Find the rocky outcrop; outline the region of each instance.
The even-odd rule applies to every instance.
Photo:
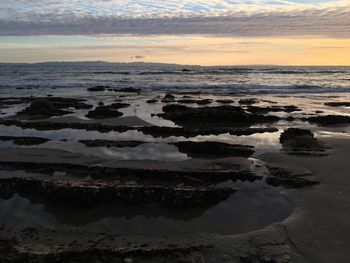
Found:
[[[165,95],[161,101],[162,102],[164,103],[173,102],[175,101],[175,96],[171,94],[170,95],[169,93]]]
[[[20,112],[17,113],[17,115],[30,115],[34,116],[45,117],[60,116],[72,113],[71,111],[63,110],[59,108],[56,108],[54,104],[48,99],[39,99],[41,100],[36,100],[31,103],[31,105]]]
[[[21,121],[10,119],[0,119],[0,124],[7,126],[15,126],[20,127],[24,129],[49,130],[72,129],[81,129],[89,131],[98,131],[102,133],[107,132],[113,131],[124,132],[130,130],[134,130],[137,128],[126,126],[118,126],[110,125],[99,123],[95,123],[73,122],[64,122],[42,121]]]
[[[298,173],[294,173],[291,171],[283,167],[273,166],[268,166],[269,172],[270,172],[270,176],[266,177],[266,183],[275,187],[282,186],[286,188],[301,188],[309,186],[311,186],[319,184],[319,182],[305,178],[311,174]]]
[[[83,100],[71,98],[49,97],[47,98],[40,98],[32,100],[30,106],[26,108],[22,111],[17,113],[19,115],[32,115],[48,117],[55,116],[60,116],[72,113],[71,111],[63,110],[68,108],[83,109],[89,109],[94,106],[87,104],[83,102]]]
[[[240,99],[239,102],[239,104],[246,105],[250,105],[255,104],[259,102],[259,100],[255,98],[243,98],[245,99]]]
[[[87,91],[94,92],[99,92],[104,91],[110,87],[108,86],[93,86],[95,87],[88,88]]]
[[[147,100],[146,103],[151,104],[157,103],[159,101],[155,99],[149,99],[151,100]]]
[[[344,107],[342,106],[346,107],[350,107],[350,102],[327,102],[325,103],[324,104],[324,105],[332,107]]]
[[[279,120],[279,118],[275,116],[270,116],[247,113],[242,107],[232,106],[204,107],[197,108],[193,108],[182,105],[167,105],[163,107],[163,114],[159,114],[159,116],[172,121],[179,125],[187,127],[245,127],[250,126],[254,124],[264,123],[275,122]]]
[[[8,198],[16,193],[42,196],[49,200],[56,202],[63,203],[77,207],[88,207],[115,201],[122,201],[128,203],[135,204],[156,203],[167,207],[178,208],[209,206],[217,203],[228,198],[235,190],[231,188],[191,187],[176,187],[152,186],[122,185],[109,183],[85,182],[57,180],[40,180],[28,178],[6,178],[0,180],[0,187],[1,191],[0,195],[4,198]]]
[[[138,141],[120,141],[102,140],[80,140],[78,141],[88,147],[120,147],[118,148],[127,147],[136,147],[145,143],[146,142]]]
[[[197,103],[198,100],[194,99],[181,99],[177,100],[177,103],[184,104],[192,104]]]
[[[84,178],[89,177],[94,180],[104,180],[109,181],[114,180],[127,181],[134,180],[140,182],[151,179],[168,182],[180,181],[184,183],[208,184],[230,180],[253,181],[262,179],[262,175],[253,172],[245,168],[233,163],[231,166],[224,162],[222,168],[202,170],[190,169],[185,170],[179,169],[171,170],[160,167],[161,168],[124,167],[96,166],[92,166],[64,163],[47,163],[12,161],[10,162],[0,160],[0,167],[5,170],[20,170],[52,176],[57,172],[61,172],[74,178]],[[216,166],[220,166],[218,162]]]
[[[86,115],[85,116],[92,119],[98,119],[115,118],[120,117],[124,114],[120,112],[116,110],[115,110],[110,106],[98,106],[93,110],[91,111]]]
[[[210,99],[201,99],[203,100],[198,100],[195,102],[199,105],[207,105],[212,103],[212,100]]]
[[[141,93],[141,89],[137,88],[129,87],[126,88],[114,89],[115,92],[119,92],[130,93],[137,93],[137,94]]]
[[[320,156],[327,155],[325,151],[326,149],[325,145],[314,137],[314,133],[309,130],[296,128],[289,128],[283,132],[280,137],[280,142],[283,146],[283,150],[289,154],[298,155],[315,155]]]
[[[122,263],[145,262],[151,263],[162,262],[174,263],[185,262],[200,262],[202,256],[196,254],[202,250],[213,247],[209,240],[188,235],[178,236],[167,236],[161,237],[112,235],[108,234],[80,231],[62,231],[28,227],[19,229],[13,229],[13,227],[0,228],[0,252],[2,262],[53,262],[57,263],[76,262],[84,262],[88,263],[99,262],[115,262]]]
[[[111,109],[118,109],[125,108],[130,106],[130,104],[126,103],[112,103],[110,106]]]
[[[271,106],[265,107],[253,106],[249,106],[247,107],[247,111],[254,114],[264,114],[272,112],[285,112],[289,113],[302,110],[297,107],[292,105],[287,105],[289,106]]]
[[[216,100],[217,103],[224,104],[230,104],[234,102],[233,100],[229,99],[220,99]]]
[[[190,128],[150,126],[146,127],[117,126],[98,123],[65,122],[61,122],[33,121],[29,122],[7,119],[0,119],[0,125],[11,126],[13,125],[24,129],[29,128],[39,130],[48,130],[73,129],[81,129],[91,131],[98,131],[102,133],[113,131],[121,132],[125,132],[129,130],[137,130],[145,134],[154,136],[155,137],[159,137],[182,136],[187,138],[202,135],[216,135],[228,133],[232,135],[249,135],[257,133],[274,132],[278,131],[278,129],[273,127],[252,128],[246,127],[234,127],[224,128],[216,127],[212,128],[210,127]]]
[[[40,137],[24,137],[6,136],[0,136],[0,141],[13,141],[14,144],[19,145],[27,146],[38,145],[45,143],[49,141],[49,139]]]
[[[306,118],[303,119],[303,120],[323,126],[342,125],[346,125],[350,124],[350,116],[340,115],[322,115],[320,116],[314,116]]]
[[[184,153],[193,158],[219,158],[233,156],[246,157],[250,157],[254,153],[253,146],[232,144],[208,141],[204,142],[183,141],[181,142],[172,143],[177,146],[180,152]]]
[[[151,135],[154,137],[160,137],[164,138],[174,136],[181,136],[186,138],[195,137],[201,135],[218,135],[227,133],[231,135],[241,136],[244,135],[250,135],[258,133],[263,133],[267,132],[268,133],[277,132],[279,129],[270,127],[262,128],[248,128],[250,127],[244,128],[211,128],[207,127],[203,128],[188,128],[166,127],[151,126],[147,127],[138,128],[137,130],[141,131],[147,135]]]

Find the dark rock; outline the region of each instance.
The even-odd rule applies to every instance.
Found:
[[[84,178],[89,177],[95,180],[116,181],[135,180],[141,183],[145,180],[155,180],[164,181],[167,183],[173,181],[185,183],[191,183],[195,182],[197,186],[199,181],[202,184],[221,182],[229,180],[253,181],[260,180],[262,176],[247,170],[238,169],[236,165],[229,166],[222,170],[197,171],[193,171],[154,169],[148,169],[124,167],[119,167],[115,168],[111,167],[81,165],[65,163],[40,163],[18,162],[5,162],[0,160],[0,167],[4,170],[12,170],[14,169],[43,174],[52,176],[56,172],[64,172],[66,175],[77,178]]]
[[[91,92],[97,92],[104,91],[110,87],[108,86],[97,86],[93,87],[86,89]]]
[[[166,103],[171,102],[173,102],[175,100],[175,96],[170,94],[166,94],[161,101]]]
[[[183,111],[184,111],[188,109],[187,106],[175,104],[171,104],[163,106],[163,112],[168,113]]]
[[[193,104],[195,103],[199,105],[206,105],[212,103],[212,100],[210,99],[204,99],[200,100],[192,99],[184,99],[180,100],[177,100],[178,103],[187,104]]]
[[[55,104],[53,103],[48,99],[39,99],[32,102],[31,105],[20,112],[17,113],[17,115],[30,115],[41,116],[45,117],[60,116],[72,113],[72,112],[56,108],[55,109]]]
[[[201,99],[203,100],[198,100],[197,103],[199,105],[206,105],[212,103],[212,100],[210,99]]]
[[[155,99],[149,99],[151,100],[147,100],[146,103],[153,104],[153,103],[157,103],[159,101]]]
[[[308,180],[304,178],[287,178],[275,177],[271,176],[266,178],[266,183],[275,187],[282,186],[286,188],[301,188],[309,186],[311,186],[319,184],[319,182],[315,181]]]
[[[255,98],[243,98],[245,99],[240,99],[239,102],[239,104],[250,105],[254,104],[259,102],[259,100]]]
[[[32,122],[4,119],[0,119],[0,124],[7,126],[15,126],[20,127],[24,129],[49,130],[73,129],[80,129],[90,131],[98,131],[102,133],[111,132],[109,131],[125,132],[129,130],[135,130],[139,128],[127,126],[117,126],[98,123],[92,123],[70,122],[59,122],[35,121],[37,122],[31,121]]]
[[[96,119],[115,118],[120,117],[124,114],[120,112],[111,108],[111,106],[98,106],[94,110],[90,111],[87,115],[84,115],[89,118]]]
[[[125,132],[131,130],[135,130],[157,137],[183,136],[187,138],[202,135],[216,135],[228,133],[232,135],[242,136],[243,135],[251,135],[256,133],[277,132],[278,128],[270,127],[253,128],[245,127],[231,127],[227,128],[213,127],[190,128],[176,127],[161,127],[157,126],[141,127],[119,126],[110,125],[98,123],[60,122],[51,122],[42,121],[38,122],[30,121],[32,122],[4,119],[0,119],[0,124],[7,126],[16,126],[25,129],[48,130],[73,129],[80,129],[90,131],[98,131],[102,133],[113,131],[120,132]]]
[[[243,108],[234,106],[205,107],[196,108],[192,108],[181,105],[168,105],[163,107],[163,114],[159,114],[159,116],[172,121],[179,125],[187,127],[243,127],[250,126],[254,124],[271,122],[275,122],[279,120],[279,117],[275,116],[256,115],[245,112]]]
[[[272,112],[285,112],[289,113],[297,111],[301,111],[298,107],[291,105],[287,105],[289,106],[273,106],[267,107],[249,106],[247,107],[247,111],[251,113],[258,114],[264,114]]]
[[[26,178],[6,178],[0,180],[1,197],[8,198],[16,193],[43,196],[52,201],[66,204],[78,207],[89,207],[110,202],[118,201],[122,201],[133,204],[156,203],[165,206],[175,208],[182,208],[208,206],[213,205],[228,198],[235,190],[231,188],[193,187],[179,187],[149,186],[127,185],[121,185],[110,183],[98,183],[74,181],[54,180],[41,180]]]
[[[187,104],[192,104],[197,102],[197,100],[193,99],[180,99],[182,100],[177,100],[178,103]]]
[[[49,139],[40,137],[23,137],[5,136],[0,136],[0,140],[3,141],[13,141],[14,144],[19,145],[31,146],[32,145],[39,145],[45,143],[49,141]]]
[[[177,146],[180,152],[184,153],[193,158],[219,158],[233,156],[246,157],[250,157],[254,153],[253,146],[230,144],[218,142],[212,142],[208,141],[204,142],[183,141],[179,142],[173,143],[173,145]]]
[[[68,98],[56,97],[35,97],[37,98],[31,97],[17,97],[15,98],[0,98],[0,105],[13,105],[27,103],[31,103],[37,101],[44,101],[49,103],[56,109],[64,109],[68,108],[83,109],[89,109],[93,107],[94,106],[84,103],[83,99]]]
[[[137,93],[137,94],[141,93],[141,89],[137,88],[127,87],[129,88],[122,88],[113,90],[117,92],[132,93]]]
[[[289,154],[298,155],[317,155],[319,156],[326,155],[325,150],[326,148],[323,143],[322,143],[314,137],[314,134],[309,130],[294,128],[289,128],[283,132],[280,137],[280,142],[283,146],[283,150]]]
[[[181,91],[177,92],[177,94],[186,95],[199,95],[203,93],[199,90],[196,91]]]
[[[235,102],[233,100],[227,99],[220,99],[215,101],[218,103],[225,104],[229,104]]]
[[[98,102],[99,107],[100,106],[103,106],[104,104],[104,103],[100,101],[101,102]]]
[[[296,118],[292,116],[289,116],[285,118],[285,120],[291,122],[296,120]]]
[[[113,103],[109,106],[113,109],[116,109],[125,108],[130,106],[130,104],[126,103]]]
[[[135,237],[124,235],[113,235],[109,233],[99,233],[84,231],[67,231],[28,227],[22,227],[18,229],[14,229],[10,226],[3,226],[0,230],[0,253],[2,262],[53,262],[57,263],[70,262],[82,262],[86,263],[101,262],[125,263],[142,262],[164,262],[169,263],[200,262],[197,260],[193,261],[193,258],[198,252],[212,247],[211,240],[199,239],[195,237],[191,238],[185,236],[181,237],[153,237],[142,235]]]
[[[324,105],[334,107],[342,107],[340,106],[350,107],[350,102],[328,102],[324,103]]]
[[[269,172],[270,170],[270,174],[271,175],[266,178],[266,183],[275,187],[282,186],[286,188],[299,188],[316,185],[320,183],[319,182],[311,180],[305,178],[305,175],[301,174],[300,175],[294,174],[293,174],[289,171],[283,168],[279,167],[272,167],[268,166]]]
[[[79,142],[87,146],[88,147],[121,147],[119,148],[126,147],[136,147],[145,143],[146,142],[138,141],[119,141],[101,140],[79,140]]]
[[[251,135],[257,133],[273,132],[277,132],[279,130],[276,128],[235,128],[212,128],[208,127],[204,128],[189,128],[169,127],[165,127],[152,126],[148,127],[141,127],[136,129],[146,134],[155,137],[163,137],[163,138],[167,137],[176,136],[180,137],[181,136],[186,138],[195,137],[201,135],[218,135],[228,133],[232,135],[240,136],[245,135]]]
[[[184,68],[183,70],[182,68],[182,72],[191,72],[193,70]]]
[[[346,125],[350,123],[350,116],[338,115],[325,115],[321,116],[313,116],[308,118],[304,118],[303,120],[307,120],[308,122],[317,124],[322,126],[341,125]]]

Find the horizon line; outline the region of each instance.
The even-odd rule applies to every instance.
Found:
[[[297,67],[350,67],[350,63],[349,65],[335,64],[324,65],[314,64],[305,65],[283,64],[219,64],[211,65],[189,64],[182,64],[167,62],[158,62],[136,61],[131,61],[127,62],[119,61],[104,61],[100,60],[84,61],[72,61],[68,60],[66,61],[62,60],[64,61],[48,61],[26,62],[4,62],[0,61],[0,64],[26,64],[28,65],[56,63],[58,64],[63,63],[94,63],[117,64],[134,64],[138,63],[149,64],[158,64],[178,66],[199,67],[229,67],[252,66],[277,66],[284,67],[282,66]]]

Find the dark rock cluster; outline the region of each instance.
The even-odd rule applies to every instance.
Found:
[[[317,139],[315,138],[313,133],[309,130],[296,128],[289,128],[283,132],[280,137],[280,142],[283,146],[283,150],[290,154],[299,155],[326,155],[325,151],[326,149],[325,145]]]
[[[217,103],[224,104],[230,104],[234,102],[233,100],[229,99],[220,99],[216,100]]]
[[[350,107],[350,102],[327,102],[325,103],[324,104],[324,105],[332,107],[342,107],[342,106],[346,107]]]
[[[286,169],[280,167],[276,167],[268,166],[268,168],[270,172],[270,176],[266,177],[266,183],[275,187],[282,186],[286,188],[301,188],[309,186],[311,186],[319,184],[320,183],[314,180],[307,179],[305,174],[304,176],[303,174],[297,175],[292,173]]]
[[[86,114],[85,116],[92,119],[98,119],[115,118],[120,117],[124,114],[116,110],[111,106],[98,106],[93,110],[88,112],[87,116]]]
[[[118,103],[112,103],[110,106],[111,109],[118,109],[125,108],[130,106],[130,104],[126,103],[120,103],[116,102]]]
[[[41,98],[32,100],[30,106],[26,108],[22,111],[17,113],[19,116],[24,114],[42,116],[47,117],[56,116],[60,116],[73,113],[64,109],[70,108],[81,109],[89,109],[94,106],[87,104],[83,102],[83,100],[71,98],[49,97],[47,98]]]
[[[278,129],[273,127],[258,127],[254,128],[246,127],[228,127],[224,128],[216,127],[202,127],[198,128],[194,127],[174,127],[146,126],[140,127],[120,126],[116,126],[98,123],[61,122],[31,121],[30,122],[4,119],[0,120],[0,125],[11,126],[13,125],[25,129],[29,128],[39,130],[48,130],[73,129],[81,129],[89,131],[98,131],[102,133],[113,131],[121,132],[125,132],[129,130],[137,130],[145,134],[154,136],[155,137],[159,137],[182,136],[187,138],[202,135],[216,135],[228,133],[232,135],[249,135],[257,133],[274,132],[278,131]]]
[[[162,102],[164,103],[173,102],[175,101],[175,96],[171,94],[170,95],[169,93],[165,95],[161,101]]]
[[[242,170],[233,164],[233,167],[228,167],[220,170],[179,170],[155,169],[123,167],[117,167],[91,166],[63,163],[40,163],[18,162],[5,162],[0,160],[0,167],[5,170],[19,169],[24,171],[45,174],[51,176],[56,172],[62,172],[69,176],[76,178],[82,178],[89,177],[95,180],[105,180],[109,181],[114,180],[118,180],[123,181],[131,179],[142,182],[143,180],[154,179],[167,182],[180,180],[183,182],[210,183],[221,182],[229,180],[253,181],[262,179],[262,175],[260,175],[248,170]]]
[[[323,126],[342,125],[346,125],[350,124],[350,116],[340,115],[322,115],[318,116],[314,116],[306,118],[303,119],[307,121],[309,121],[308,122],[317,124]]]
[[[203,107],[197,108],[193,108],[182,105],[167,105],[163,107],[163,114],[159,114],[159,116],[172,121],[179,125],[187,127],[245,127],[250,126],[254,124],[275,122],[279,120],[279,118],[275,116],[271,116],[254,114],[246,112],[242,107],[234,106]]]
[[[24,137],[6,136],[0,136],[0,141],[13,141],[14,144],[19,145],[29,146],[34,145],[39,145],[49,141],[49,139],[40,137]]]
[[[250,105],[255,104],[259,102],[259,100],[255,98],[244,98],[239,100],[239,104],[248,105]]]
[[[227,199],[235,190],[231,188],[191,187],[178,187],[172,188],[161,186],[148,186],[126,185],[121,185],[109,183],[99,183],[57,180],[41,180],[26,178],[6,178],[0,180],[1,197],[8,198],[16,193],[42,196],[52,201],[69,204],[78,207],[88,207],[109,202],[120,201],[133,204],[151,203],[155,203],[169,207],[181,208],[207,206],[212,205],[220,201]]]
[[[96,86],[86,89],[91,92],[99,92],[104,91],[110,87],[108,86]]]
[[[157,103],[159,101],[156,99],[149,99],[151,100],[147,100],[146,103],[151,104]]]
[[[297,107],[292,105],[284,106],[270,106],[266,107],[252,106],[251,105],[247,107],[247,111],[251,113],[258,114],[264,114],[272,112],[284,112],[289,113],[302,110]]]
[[[118,148],[127,147],[136,147],[140,145],[146,143],[142,141],[119,141],[101,140],[79,140],[79,142],[87,146],[88,147],[120,147]]]
[[[17,113],[17,115],[33,115],[46,117],[59,116],[69,114],[73,112],[65,110],[55,108],[53,104],[48,100],[37,100],[32,102],[30,106],[26,108],[22,111]]]

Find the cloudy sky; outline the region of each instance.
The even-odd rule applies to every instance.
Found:
[[[115,61],[140,61],[211,65],[258,64],[311,65],[350,65],[350,0],[177,0],[133,0],[0,0],[0,62],[72,61],[90,61],[94,60]]]

